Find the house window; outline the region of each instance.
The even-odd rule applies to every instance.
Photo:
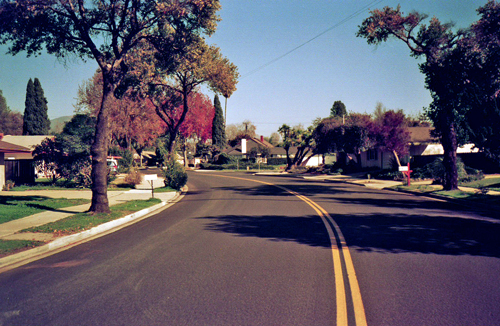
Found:
[[[30,183],[34,183],[35,179],[35,175],[33,165],[33,160],[5,160],[5,176],[6,180],[11,180],[19,184]]]
[[[378,160],[378,151],[373,149],[371,149],[367,151],[367,160],[371,161],[372,160]]]

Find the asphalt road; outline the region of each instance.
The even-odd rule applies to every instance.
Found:
[[[119,231],[0,275],[0,325],[334,325],[344,321],[349,325],[363,325],[365,317],[367,325],[500,325],[500,225],[498,220],[440,202],[410,195],[374,190],[355,185],[309,181],[295,178],[256,176],[246,174],[190,173],[189,193],[177,204],[159,214]],[[356,285],[360,288],[361,307],[356,298]],[[342,245],[342,234],[348,247]],[[348,268],[351,261],[355,273]]]

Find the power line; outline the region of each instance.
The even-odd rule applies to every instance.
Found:
[[[348,21],[361,14],[372,5],[376,5],[382,2],[384,0],[375,0],[361,8],[339,22],[305,42],[299,45],[287,52],[282,55],[277,57],[253,70],[246,74],[241,77],[240,80],[253,74],[280,60],[285,57],[313,41],[332,30],[342,25]]]

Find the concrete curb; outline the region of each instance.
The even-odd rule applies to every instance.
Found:
[[[499,205],[480,203],[482,202],[472,202],[465,199],[455,198],[437,194],[430,193],[426,193],[414,192],[408,190],[400,189],[384,188],[384,190],[396,192],[409,194],[422,197],[427,197],[433,199],[445,201],[471,209],[479,210],[486,213],[497,213],[500,211],[500,207]]]
[[[99,237],[116,231],[138,221],[150,216],[151,214],[167,208],[178,202],[183,196],[181,192],[177,192],[173,198],[142,210],[115,220],[104,223],[82,232],[58,238],[42,246],[27,250],[1,258],[0,259],[0,273],[26,264],[74,246]]]

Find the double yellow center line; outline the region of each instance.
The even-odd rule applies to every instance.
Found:
[[[335,279],[336,297],[336,305],[337,309],[336,320],[336,326],[348,326],[348,321],[347,302],[346,291],[350,291],[354,313],[355,326],[367,326],[366,317],[359,286],[355,272],[351,256],[343,235],[338,225],[335,221],[320,205],[303,195],[282,186],[262,181],[230,176],[225,176],[210,174],[212,176],[231,178],[254,182],[273,186],[283,190],[295,196],[306,203],[315,210],[320,217],[326,228],[330,239]],[[347,276],[348,284],[346,285],[342,266],[345,266]]]

